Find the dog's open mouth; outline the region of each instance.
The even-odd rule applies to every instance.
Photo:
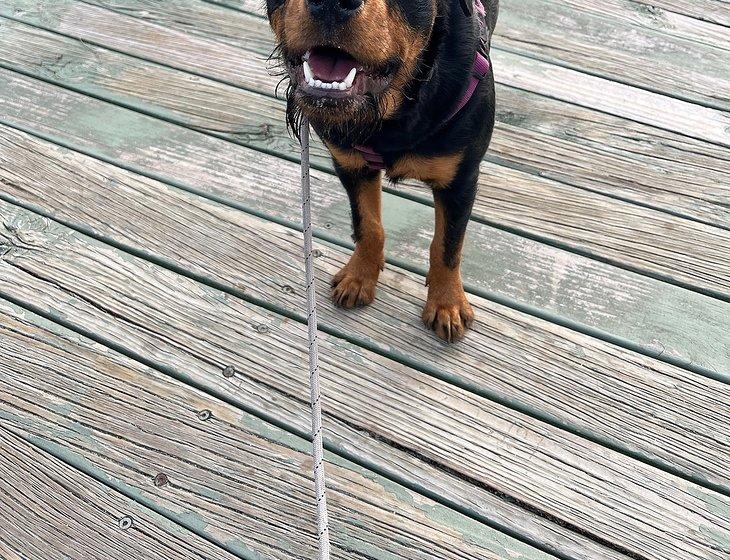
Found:
[[[367,94],[378,94],[385,90],[390,84],[393,74],[393,65],[389,64],[377,70],[362,63],[345,51],[334,47],[315,47],[305,53],[293,68],[295,78],[298,82],[299,87],[311,96],[335,99],[350,98]]]

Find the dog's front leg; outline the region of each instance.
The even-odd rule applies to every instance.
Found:
[[[430,267],[427,279],[428,291],[428,298],[422,317],[425,324],[434,330],[439,337],[449,342],[461,339],[474,320],[474,314],[464,292],[460,271],[461,259],[464,238],[477,191],[478,165],[473,166],[463,165],[448,186],[433,189],[435,208],[435,226],[434,235],[430,250]]]
[[[344,167],[335,160],[335,168],[339,177],[349,196],[352,216],[353,238],[356,244],[355,249],[348,263],[334,277],[332,282],[333,288],[332,297],[336,305],[346,308],[368,305],[374,300],[378,278],[384,264],[384,246],[385,236],[381,216],[381,173],[364,167],[360,168]]]

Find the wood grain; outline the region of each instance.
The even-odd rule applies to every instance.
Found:
[[[730,107],[730,75],[726,70],[730,64],[730,51],[683,39],[679,36],[637,25],[615,16],[609,1],[602,13],[582,9],[585,0],[556,1],[552,0],[501,0],[499,21],[493,42],[500,48],[572,68],[611,80],[727,111]],[[643,14],[640,5],[623,2],[624,6]]]
[[[609,17],[610,25],[617,26],[616,20],[630,24],[634,30],[637,27],[664,34],[669,36],[705,44],[717,48],[726,50],[730,49],[730,38],[727,27],[670,10],[661,1],[649,3],[641,0],[566,0],[561,3],[575,10],[587,12],[592,16]],[[730,10],[725,7],[726,14],[730,16]],[[715,3],[711,1],[706,4]]]
[[[105,333],[128,352],[137,353],[247,410],[254,410],[302,433],[308,433],[310,423],[305,378],[299,375],[306,360],[306,330],[297,323],[185,280],[134,259],[132,267],[115,268],[119,273],[106,278],[115,285],[109,293],[123,299],[132,298],[140,305],[121,305],[126,311],[116,317],[112,309],[120,305],[95,297],[94,291],[111,285],[101,278],[87,295],[95,301],[70,298],[62,287],[20,274],[26,294],[42,286],[48,297],[34,302],[61,317],[73,317],[76,328]],[[626,560],[626,556],[574,532],[564,524],[536,514],[490,488],[477,486],[429,457],[448,456],[454,444],[449,431],[432,441],[433,427],[419,433],[418,425],[442,417],[441,412],[412,416],[417,409],[407,407],[406,416],[401,418],[399,401],[425,402],[431,390],[480,406],[481,400],[400,364],[372,354],[336,338],[319,333],[322,352],[321,366],[328,403],[325,414],[327,444],[342,454],[372,465],[395,478],[468,512],[473,517],[494,524],[568,558]],[[48,236],[63,234],[62,229],[47,227],[29,214],[4,214],[8,225],[24,223],[9,240],[16,253],[31,240],[46,242],[29,234],[37,225],[50,245],[56,242]],[[150,305],[153,299],[173,302],[169,309],[178,309],[177,297],[189,302],[190,316],[186,313],[164,320]],[[158,327],[147,330],[133,317],[139,313],[153,323],[161,319],[171,328],[172,339]],[[142,276],[151,271],[154,285],[163,290],[162,298],[134,279]],[[108,251],[94,244],[76,272]],[[223,368],[236,364],[236,376],[228,379],[221,375]],[[392,385],[385,400],[381,399],[378,386]],[[229,344],[231,331],[247,344]],[[139,286],[138,296],[128,289],[119,290],[119,286]],[[364,368],[346,366],[354,361],[369,364]],[[453,417],[454,411],[446,404],[444,417]],[[125,258],[117,253],[107,264]],[[372,415],[373,403],[383,414]],[[474,425],[469,417],[459,415],[459,419]],[[277,347],[276,360],[272,360],[272,347]],[[480,427],[477,432],[489,433],[488,428]],[[403,382],[393,384],[394,375]]]
[[[730,78],[724,70],[730,63],[730,52],[643,26],[615,16],[610,4],[600,11],[584,9],[585,0],[558,2],[551,0],[501,0],[500,5],[500,19],[494,35],[495,46],[552,63],[564,65],[610,79],[726,110],[730,107]],[[153,0],[93,0],[94,4],[171,28],[239,45],[238,37],[243,34],[248,42],[261,37],[257,28],[236,26],[228,10],[197,0],[187,0],[173,4],[157,2]],[[624,9],[641,14],[645,13],[640,5],[624,3]],[[686,76],[683,80],[676,80],[678,75]]]
[[[683,215],[698,221],[730,228],[730,195],[724,185],[730,181],[730,151],[705,143],[509,87],[498,86],[498,123],[488,157],[532,174]],[[297,151],[285,127],[285,103],[252,92],[144,61],[14,21],[0,19],[0,65],[33,75],[65,87],[112,101],[259,149],[290,157]],[[312,162],[320,167],[332,169],[329,155],[319,141],[314,143]],[[277,78],[272,77],[262,86],[253,86],[258,93],[271,93],[275,89]],[[487,219],[500,220],[493,211]],[[605,204],[611,208],[614,200],[606,199]],[[508,219],[504,225],[519,227]]]
[[[633,0],[644,5],[657,7],[680,14],[684,14],[701,20],[713,22],[730,28],[730,9],[725,0]]]
[[[327,301],[326,286],[331,274],[346,261],[347,252],[334,247],[322,247],[328,256],[319,262],[321,323],[328,331],[358,341],[368,347],[511,405],[535,410],[565,425],[680,469],[688,475],[729,485],[722,459],[726,445],[715,439],[723,424],[710,419],[697,419],[695,410],[711,410],[719,395],[727,393],[727,385],[708,381],[713,390],[704,390],[701,378],[674,367],[632,353],[475,297],[471,298],[481,317],[467,344],[447,348],[425,333],[418,321],[424,293],[423,278],[395,269],[386,271],[376,306],[353,314],[342,314]],[[20,137],[2,145],[17,145],[19,150],[4,150],[3,167],[8,170],[2,180],[12,195],[35,207],[51,208],[54,215],[105,238],[155,257],[224,287],[285,311],[305,315],[300,293],[291,280],[300,276],[299,237],[295,232],[126,173],[88,158]],[[665,425],[665,418],[676,418],[676,409],[687,409],[680,436],[675,420]],[[709,437],[698,459],[695,445],[701,437]],[[681,397],[675,394],[678,379],[686,380]],[[667,407],[667,414],[651,415],[657,406]],[[665,434],[646,441],[645,433]],[[158,201],[151,208],[148,200]]]
[[[716,509],[730,503],[726,498],[493,403],[486,402],[466,392],[351,345],[324,336],[323,392],[327,409],[345,423],[410,448],[418,441],[426,458],[438,454],[450,470],[462,472],[468,479],[496,489],[644,558],[722,559],[730,524]],[[10,224],[11,239],[19,240],[3,259],[1,291],[26,302],[29,294],[36,306],[110,339],[199,385],[218,385],[229,396],[248,395],[250,383],[257,388],[252,392],[291,396],[306,407],[306,377],[296,373],[306,354],[305,325],[277,318],[261,321],[241,302],[167,271],[22,212],[10,215],[3,203],[3,223]],[[75,391],[67,397],[48,377],[31,373],[3,380],[1,391],[25,395],[19,383],[51,383],[55,389],[46,391],[75,404],[74,413],[88,401]],[[145,388],[144,411],[167,411],[167,407],[146,398],[162,391],[155,385]],[[188,411],[210,408],[193,395],[178,398]],[[22,361],[22,342],[3,343],[3,352]],[[119,409],[103,402],[107,396],[87,391],[97,410]],[[233,363],[240,375],[228,382],[221,374],[224,365]],[[703,428],[722,441],[723,421]],[[217,442],[234,440],[244,446],[253,445],[242,436],[217,436]],[[203,436],[173,437],[173,441],[199,445]],[[586,346],[582,360],[585,374],[594,351]],[[693,452],[717,448],[694,439]],[[114,415],[139,418],[145,412],[119,412]],[[692,406],[693,415],[703,410],[716,414],[709,406]],[[712,389],[703,382],[690,382],[698,390]],[[664,400],[652,398],[654,414]],[[594,391],[602,391],[597,378],[590,382]],[[23,401],[40,401],[40,396],[29,394]],[[188,450],[192,457],[206,456],[203,451]],[[107,365],[94,368],[108,378]],[[150,448],[168,450],[151,439]],[[138,418],[135,424],[143,429],[148,423]],[[481,351],[485,364],[493,360]],[[55,357],[53,363],[64,363],[63,357]],[[232,337],[246,344],[230,344]],[[701,529],[709,523],[714,532]],[[244,455],[237,464],[248,464]],[[414,289],[405,282],[403,290]]]
[[[50,558],[73,560],[88,560],[92,558],[156,560],[163,558],[174,560],[233,560],[237,557],[217,547],[181,526],[174,523],[89,477],[26,441],[26,437],[37,440],[23,430],[11,429],[6,419],[14,413],[6,401],[0,405],[0,415],[4,420],[0,428],[0,502],[0,520],[4,529],[0,534],[0,555],[6,560],[46,560]],[[125,516],[132,520],[132,526],[124,531],[119,523]]]
[[[155,20],[172,28],[152,24],[141,19],[72,0],[44,0],[44,10],[38,11],[35,0],[8,0],[0,9],[0,15],[19,17],[24,21],[74,37],[246,88],[265,73],[265,60],[270,55],[272,47],[268,25],[262,18],[229,10],[219,10],[215,20],[204,25],[199,23],[215,6],[193,0],[192,18],[170,17]],[[498,49],[494,49],[492,54],[497,82],[605,112],[730,147],[730,116],[724,112],[679,100]],[[151,18],[170,13],[166,3],[155,3],[159,10],[141,8],[135,3],[143,0],[126,0],[133,4],[115,2],[115,10],[127,5],[131,11],[141,10],[145,17]],[[232,36],[222,43],[220,33],[208,39],[206,28],[234,29]],[[259,66],[251,73],[248,66],[253,63]]]
[[[701,41],[705,39],[709,29],[714,29],[719,26],[730,26],[730,11],[725,0],[631,0],[624,2],[609,0],[605,2],[594,0],[573,0],[572,5],[579,9],[602,11],[607,5],[611,7],[611,16],[620,15],[626,17],[631,21],[635,20],[654,29],[660,30],[668,24],[673,24],[670,29],[673,34],[686,28],[697,30],[698,36],[693,32],[690,38]],[[265,1],[261,0],[203,0],[206,2],[257,14],[263,13]],[[646,15],[642,17],[637,11],[636,5],[644,6],[643,10]],[[706,26],[708,22],[719,25]],[[683,26],[677,30],[677,24]],[[714,37],[717,33],[709,32]],[[727,40],[727,36],[720,39]]]
[[[4,269],[4,279],[16,278],[22,294],[43,293],[48,297],[33,296],[33,302],[66,323],[67,316],[75,328],[111,337],[108,343],[152,362],[246,410],[251,410],[305,435],[310,425],[306,376],[300,375],[306,362],[307,334],[302,325],[144,263],[90,242],[86,250],[79,247],[86,256],[71,266],[70,274],[84,274],[81,270],[110,256],[106,263],[119,274],[95,276],[83,299],[73,297],[59,284],[32,277],[29,269]],[[596,542],[534,508],[528,510],[515,499],[486,485],[477,486],[459,468],[472,454],[455,448],[452,432],[434,430],[432,423],[458,414],[458,421],[477,426],[476,434],[493,434],[493,429],[474,419],[448,402],[472,403],[477,411],[485,407],[484,401],[452,386],[336,338],[320,333],[322,378],[328,402],[324,412],[328,447],[363,464],[373,465],[382,472],[479,519],[568,558],[580,560],[628,560],[625,555]],[[12,210],[2,213],[10,238],[4,236],[0,251],[12,261],[15,254],[44,242],[49,248],[65,235],[63,228],[51,227],[37,216]],[[189,303],[184,313],[162,318],[161,309],[179,309],[182,300]],[[424,416],[422,407],[407,407],[403,416],[401,402],[422,402],[431,412]],[[235,376],[226,378],[221,371],[235,365]],[[245,344],[230,344],[231,332]],[[152,284],[139,283],[150,272]],[[440,457],[457,468],[449,470]],[[119,306],[124,310],[120,315],[112,311]],[[153,326],[159,320],[169,327]],[[99,299],[98,290],[109,290]],[[509,415],[501,420],[496,423],[510,422]],[[128,262],[118,269],[116,261]],[[384,399],[381,390],[389,387]],[[489,436],[496,446],[500,441]]]
[[[642,350],[691,367],[695,364],[724,376],[730,373],[730,351],[726,331],[730,310],[729,305],[635,274],[472,222],[465,249],[464,274],[469,290],[504,301],[521,302],[549,312],[553,320],[564,318],[621,338],[623,344],[639,344]],[[3,101],[5,121],[102,158],[237,206],[290,223],[298,223],[299,167],[278,159],[19,76],[1,72],[4,88],[15,93]],[[389,238],[387,256],[424,269],[433,225],[432,210],[421,204],[386,195],[384,216]],[[331,175],[313,171],[315,190],[314,215],[319,235],[344,242],[350,234],[349,206],[344,192]],[[697,312],[688,316],[686,309],[693,309]]]
[[[0,391],[5,425],[26,432],[41,448],[55,449],[90,473],[134,495],[137,500],[155,504],[181,523],[193,525],[207,538],[244,558],[311,559],[316,548],[311,463],[305,441],[171,378],[115,354],[72,334],[63,334],[2,304],[0,327]],[[516,558],[549,560],[548,556],[339,458],[327,456],[333,558],[386,560],[402,557],[425,560],[435,557],[451,560]],[[151,482],[159,472],[167,475],[169,483],[158,487]],[[211,411],[211,419],[202,422],[196,415],[203,410]]]

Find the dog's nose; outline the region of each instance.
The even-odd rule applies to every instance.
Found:
[[[328,29],[341,26],[349,20],[358,10],[363,5],[363,0],[307,0],[308,6],[313,19],[319,23],[323,28]]]

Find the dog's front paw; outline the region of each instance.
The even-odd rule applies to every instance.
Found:
[[[332,293],[332,298],[335,305],[348,309],[356,307],[362,307],[370,304],[375,300],[376,287],[379,275],[380,269],[369,270],[374,267],[359,266],[351,262],[333,277],[332,284],[333,288]]]
[[[462,338],[474,320],[474,313],[462,289],[455,291],[437,292],[430,289],[427,302],[423,312],[422,318],[425,325],[433,330],[442,339],[447,342],[454,342]]]

